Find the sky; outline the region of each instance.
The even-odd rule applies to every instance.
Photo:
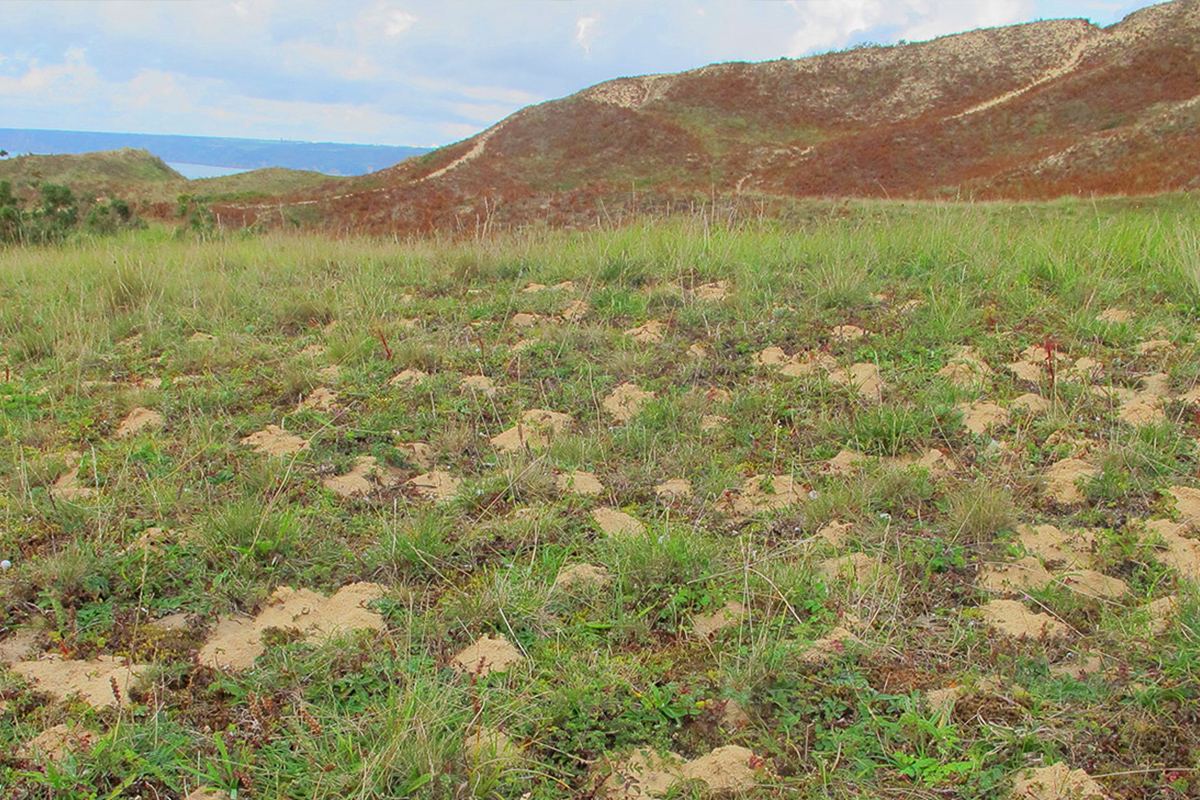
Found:
[[[1152,2],[1109,0],[338,0],[0,0],[0,127],[196,135],[436,147],[471,136],[526,105],[560,97],[615,77],[686,70],[715,62],[800,57],[869,42],[919,41],[966,30],[1052,18],[1081,17],[1105,26]]]

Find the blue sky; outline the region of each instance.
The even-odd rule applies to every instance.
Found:
[[[1150,3],[1107,0],[481,0],[293,0],[3,0],[0,9],[0,127],[203,135],[401,145],[442,145],[471,135],[527,104],[562,96],[616,76],[685,70],[720,61],[796,57],[865,42],[917,41],[970,29],[1061,17],[1083,17],[1105,26]]]

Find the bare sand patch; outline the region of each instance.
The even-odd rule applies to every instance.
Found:
[[[732,699],[718,701],[721,705],[719,717],[719,723],[724,729],[739,730],[746,728],[751,722],[751,718],[742,706]]]
[[[688,355],[693,358],[700,359],[708,357],[710,353],[709,347],[701,343],[694,343],[688,347]]]
[[[720,301],[726,299],[729,293],[731,284],[726,280],[718,280],[718,281],[707,283],[696,287],[693,293],[694,298],[700,301],[711,302]]]
[[[1104,310],[1097,315],[1096,320],[1102,322],[1111,324],[1128,323],[1133,319],[1133,313],[1125,309],[1111,307]]]
[[[800,502],[807,497],[807,489],[790,475],[780,475],[768,476],[760,474],[747,479],[739,490],[729,493],[727,501],[732,512],[739,515],[749,515],[761,512],[781,509]]]
[[[782,348],[775,346],[769,346],[755,355],[752,360],[756,364],[762,366],[781,366],[789,362],[790,358]]]
[[[745,791],[756,786],[756,775],[765,765],[750,749],[735,745],[727,745],[715,749],[708,754],[689,761],[673,753],[661,755],[647,749],[635,751],[620,762],[607,761],[603,766],[610,773],[601,786],[603,796],[612,800],[649,800],[664,795],[680,781],[696,780],[704,783],[711,792],[725,793]]]
[[[217,337],[203,332],[194,332],[187,341],[193,343],[210,342],[216,340]]]
[[[1166,551],[1158,553],[1158,561],[1175,569],[1186,578],[1200,581],[1200,541],[1184,536],[1182,532],[1188,530],[1189,526],[1172,522],[1168,520],[1153,520],[1147,524],[1147,530],[1158,535],[1167,547]]]
[[[504,673],[511,665],[524,660],[524,655],[501,634],[494,638],[485,634],[474,643],[458,653],[451,661],[451,667],[460,673],[484,677],[493,673]]]
[[[927,691],[924,698],[926,705],[932,713],[944,719],[949,717],[953,712],[958,699],[963,693],[962,687],[950,686],[944,688]]]
[[[434,470],[411,478],[408,482],[422,497],[435,502],[443,502],[453,498],[461,485],[461,480],[442,470]]]
[[[563,320],[570,323],[574,323],[582,321],[591,312],[591,307],[589,303],[581,299],[577,299],[567,305],[561,314]]]
[[[322,482],[326,488],[343,497],[364,497],[370,495],[379,487],[390,487],[399,484],[399,476],[379,465],[374,456],[361,456],[356,459],[355,466],[346,474],[327,478]]]
[[[324,355],[328,352],[328,347],[321,344],[314,343],[308,345],[297,354],[302,357],[313,358],[315,359]]]
[[[480,728],[466,735],[463,744],[463,750],[468,760],[475,764],[485,764],[491,766],[512,766],[521,759],[521,749],[503,732],[485,728]]]
[[[1035,556],[1026,556],[1013,563],[992,563],[984,565],[980,570],[976,583],[983,589],[991,593],[1024,595],[1031,590],[1041,589],[1051,584],[1055,578],[1042,565]]]
[[[831,521],[820,528],[817,532],[816,537],[835,547],[839,547],[846,543],[853,528],[851,523],[839,521]]]
[[[1106,599],[1121,598],[1128,594],[1129,590],[1124,581],[1091,569],[1066,570],[1057,576],[1059,581],[1069,589],[1077,594],[1098,599]]]
[[[15,631],[0,641],[0,664],[9,664],[27,659],[36,655],[38,651],[37,644],[39,637],[38,632],[28,628]]]
[[[1013,400],[1010,404],[1010,408],[1015,410],[1022,409],[1028,414],[1035,415],[1043,413],[1050,408],[1049,400],[1036,393],[1024,393]]]
[[[399,443],[394,447],[402,453],[411,464],[421,469],[430,470],[435,463],[436,457],[432,447],[427,443],[419,442]]]
[[[1159,398],[1140,395],[1123,403],[1118,411],[1118,418],[1130,425],[1136,427],[1158,423],[1165,419],[1165,414],[1159,406]]]
[[[600,495],[605,491],[605,487],[593,473],[585,471],[575,471],[568,473],[561,473],[555,476],[556,485],[559,491],[588,496]]]
[[[1064,637],[1070,631],[1062,622],[1047,614],[1032,612],[1021,603],[1015,600],[997,599],[981,607],[985,622],[1002,633],[1018,638],[1029,638],[1040,639]]]
[[[1056,677],[1072,677],[1078,680],[1083,680],[1088,676],[1101,673],[1104,668],[1104,658],[1098,655],[1083,654],[1078,656],[1072,656],[1050,667],[1050,674]]]
[[[556,589],[568,590],[595,587],[603,587],[611,582],[607,568],[584,563],[565,566],[559,573],[555,580],[554,585]]]
[[[82,457],[79,453],[71,452],[64,455],[64,460],[69,464],[75,464],[71,468],[57,478],[49,491],[52,498],[68,501],[85,499],[93,495],[96,490],[92,487],[84,486],[79,478]]]
[[[825,560],[818,565],[818,573],[827,581],[845,580],[860,590],[867,590],[895,576],[891,567],[878,558],[859,552],[857,552]]]
[[[35,759],[41,758],[51,761],[59,761],[70,753],[81,754],[91,751],[98,739],[97,735],[81,727],[65,724],[58,724],[43,731],[21,747],[20,752],[23,757]]]
[[[723,427],[729,421],[728,417],[721,415],[702,415],[699,427],[701,432],[705,432]]]
[[[657,320],[650,320],[643,324],[627,330],[624,333],[637,341],[645,343],[658,343],[662,341],[665,335],[666,328],[666,324]]]
[[[944,378],[952,384],[961,388],[969,388],[978,387],[986,383],[994,374],[992,368],[969,346],[962,346],[950,360],[937,374]]]
[[[658,484],[654,488],[654,492],[659,498],[667,501],[686,498],[691,496],[693,487],[691,481],[684,478],[674,478]]]
[[[1065,504],[1074,504],[1083,500],[1084,496],[1077,485],[1079,481],[1099,474],[1099,469],[1087,462],[1076,458],[1066,458],[1050,466],[1044,474],[1047,494],[1057,502]]]
[[[1084,356],[1076,360],[1068,371],[1066,377],[1082,381],[1089,382],[1098,380],[1102,377],[1103,371],[1103,366],[1101,362],[1088,356]]]
[[[427,373],[419,369],[413,368],[407,368],[396,374],[388,381],[389,385],[396,386],[405,386],[412,385],[423,382],[429,377]]]
[[[1094,536],[1086,531],[1065,532],[1053,525],[1044,524],[1035,526],[1021,525],[1017,527],[1018,541],[1027,552],[1037,556],[1045,562],[1052,565],[1062,565],[1070,568],[1083,569],[1091,566],[1091,554],[1094,548]]]
[[[385,590],[381,586],[371,583],[356,583],[345,586],[329,598],[308,589],[295,590],[282,585],[274,591],[263,610],[255,617],[229,617],[220,619],[199,652],[199,663],[219,668],[242,669],[252,667],[255,659],[266,650],[261,640],[262,633],[270,628],[297,629],[309,640],[322,641],[341,632],[356,629],[382,630],[386,624],[379,613],[366,607],[367,603],[381,597]]]
[[[151,668],[146,665],[129,665],[123,660],[104,654],[91,661],[68,660],[51,657],[35,661],[21,661],[10,665],[10,669],[36,684],[39,689],[60,698],[76,695],[93,707],[122,706],[129,704],[129,689]]]
[[[535,282],[531,282],[520,291],[523,293],[530,294],[544,292],[550,288],[546,285]]]
[[[118,426],[114,434],[115,438],[126,438],[147,429],[160,428],[164,423],[164,419],[161,413],[144,407],[137,407],[130,411]]]
[[[643,391],[633,383],[626,382],[620,385],[602,401],[601,406],[619,422],[627,422],[633,419],[644,404],[648,401],[655,398],[655,393]]]
[[[712,615],[693,615],[691,619],[693,632],[697,637],[706,638],[726,628],[738,625],[748,615],[749,611],[743,604],[737,601],[729,601]]]
[[[928,469],[935,474],[943,474],[953,472],[958,469],[958,464],[954,459],[944,452],[936,448],[929,448],[915,461],[906,457],[897,458],[898,463],[909,464]]]
[[[553,437],[565,431],[574,422],[568,414],[540,409],[530,409],[523,413],[517,425],[493,437],[489,441],[498,451],[511,453],[527,449],[543,448],[549,445]]]
[[[644,525],[634,517],[624,512],[608,507],[602,507],[593,510],[590,515],[602,532],[609,536],[618,537],[637,535],[644,531]]]
[[[1174,343],[1169,340],[1163,339],[1154,339],[1141,342],[1134,348],[1138,355],[1147,355],[1161,351],[1169,351],[1174,349]]]
[[[1168,488],[1168,493],[1174,500],[1175,509],[1181,519],[1181,523],[1185,525],[1195,525],[1200,523],[1200,489],[1176,485]]]
[[[496,395],[497,391],[493,381],[488,377],[482,374],[465,376],[461,380],[461,385],[470,390],[491,398]]]
[[[868,400],[877,401],[881,399],[885,384],[879,372],[877,365],[867,362],[862,362],[851,365],[848,369],[837,369],[829,373],[830,380],[837,384],[850,387],[857,391],[859,395]]]
[[[317,375],[323,379],[328,381],[335,382],[341,378],[341,367],[335,364],[323,367],[317,371]]]
[[[802,661],[809,664],[823,664],[843,654],[848,644],[861,644],[862,640],[851,631],[844,627],[839,626],[830,631],[827,635],[816,640],[800,655]]]
[[[823,473],[842,476],[852,474],[858,471],[862,463],[869,458],[863,454],[849,449],[842,449],[838,454],[824,462],[821,468]]]
[[[304,409],[320,411],[329,411],[335,408],[337,403],[338,397],[337,393],[326,387],[317,387],[302,399],[300,407]]]
[[[241,439],[240,443],[251,448],[256,452],[272,456],[281,456],[294,454],[309,449],[308,441],[299,436],[288,433],[283,429],[275,425],[268,425],[264,430],[253,433]]]
[[[989,402],[980,402],[976,403],[962,404],[956,407],[963,415],[963,423],[968,430],[977,435],[983,435],[990,427],[1007,424],[1009,417],[1009,412],[999,405]]]
[[[510,319],[510,323],[513,328],[524,329],[535,327],[547,319],[541,315],[532,313],[521,312],[513,315]]]
[[[1177,596],[1171,595],[1150,602],[1145,607],[1149,615],[1149,630],[1154,635],[1160,635],[1166,631],[1177,614],[1179,604]]]
[[[1106,796],[1103,788],[1082,769],[1071,770],[1063,761],[1049,766],[1024,771],[1017,776],[1010,796],[1015,800],[1103,800]]]
[[[833,339],[840,341],[852,341],[860,339],[866,336],[868,332],[864,329],[856,325],[850,324],[841,324],[831,329],[830,334]]]

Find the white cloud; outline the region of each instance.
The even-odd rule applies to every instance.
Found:
[[[418,21],[418,17],[409,13],[402,11],[393,11],[388,16],[384,27],[384,31],[388,36],[393,37],[397,36],[409,30]]]
[[[576,21],[576,27],[575,42],[582,47],[585,52],[590,54],[592,44],[595,38],[595,27],[600,20],[600,16],[595,15],[579,17]]]

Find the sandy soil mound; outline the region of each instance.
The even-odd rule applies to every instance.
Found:
[[[399,484],[399,476],[379,465],[374,456],[361,456],[356,459],[355,466],[346,474],[327,478],[322,481],[326,488],[343,497],[366,497],[381,487],[391,487]]]
[[[706,638],[726,628],[739,625],[742,619],[750,612],[742,603],[735,601],[729,601],[715,613],[711,615],[694,615],[691,620],[693,633],[698,637]]]
[[[546,320],[546,317],[538,314],[522,312],[514,315],[510,320],[510,324],[515,328],[529,328],[534,327]]]
[[[257,452],[272,456],[280,456],[293,454],[309,449],[309,443],[301,437],[288,433],[280,427],[273,425],[268,425],[264,430],[253,433],[240,440],[241,444],[248,446]]]
[[[699,429],[702,432],[710,431],[721,428],[729,421],[727,416],[720,415],[703,415],[700,422]]]
[[[1183,576],[1192,580],[1200,580],[1200,541],[1183,535],[1189,526],[1165,520],[1155,520],[1146,524],[1149,532],[1159,535],[1166,547],[1166,551],[1158,553],[1158,561],[1175,569]]]
[[[366,607],[367,603],[384,595],[383,587],[370,583],[356,583],[345,586],[329,598],[307,589],[296,590],[285,586],[278,587],[262,611],[255,618],[235,617],[220,619],[199,654],[200,664],[241,670],[253,666],[254,661],[265,649],[261,641],[262,633],[269,628],[298,629],[309,640],[322,641],[338,633],[354,629],[382,630],[386,624],[379,613]]]
[[[436,460],[434,450],[429,444],[422,442],[415,442],[411,443],[399,443],[394,446],[400,451],[411,464],[421,469],[427,470],[433,467]]]
[[[892,568],[880,559],[860,552],[845,555],[823,561],[818,567],[819,574],[827,581],[844,580],[848,581],[862,591],[876,586],[894,576]]]
[[[842,324],[831,329],[830,334],[833,339],[840,341],[854,341],[864,337],[869,333],[864,329],[854,324]]]
[[[540,409],[530,409],[523,413],[517,425],[491,438],[489,443],[502,452],[518,452],[527,448],[534,449],[547,447],[554,436],[560,434],[569,428],[573,421],[568,414]]]
[[[768,476],[760,474],[747,479],[739,490],[729,493],[726,500],[731,511],[737,515],[750,515],[766,511],[778,510],[800,502],[808,497],[808,490],[789,475]]]
[[[1103,656],[1084,654],[1077,656],[1073,656],[1050,667],[1050,674],[1056,677],[1072,677],[1078,680],[1084,680],[1087,676],[1101,673],[1104,668],[1104,661]]]
[[[633,419],[644,404],[656,396],[654,392],[645,392],[632,383],[623,383],[602,401],[602,407],[619,422],[627,422]]]
[[[667,324],[657,320],[650,320],[642,325],[624,331],[624,333],[637,341],[645,343],[658,343],[662,341],[665,335]]]
[[[453,498],[461,485],[461,480],[442,470],[435,470],[417,476],[407,481],[421,496],[435,502],[444,502]]]
[[[68,501],[73,501],[87,498],[95,494],[95,489],[83,485],[79,478],[82,456],[78,453],[67,453],[64,459],[69,464],[75,464],[68,471],[59,476],[51,487],[49,493],[53,498]]]
[[[1169,627],[1176,615],[1179,605],[1177,596],[1172,595],[1158,599],[1147,604],[1145,608],[1149,614],[1149,629],[1154,636],[1164,633]]]
[[[571,323],[576,323],[582,321],[590,313],[591,309],[590,304],[583,300],[575,300],[568,304],[561,314],[562,319],[566,322]]]
[[[664,795],[678,782],[692,780],[702,781],[712,792],[735,792],[748,790],[756,786],[756,773],[764,767],[764,762],[748,749],[740,746],[727,745],[691,761],[686,761],[674,753],[660,755],[649,750],[637,750],[623,761],[604,765],[611,773],[601,786],[602,796],[616,800],[646,800]]]
[[[36,631],[29,629],[21,629],[12,633],[0,641],[0,664],[9,664],[29,658],[36,655],[39,636]]]
[[[658,484],[654,487],[654,491],[657,497],[663,500],[668,501],[690,497],[693,489],[691,481],[684,478],[674,478]]]
[[[981,402],[970,404],[963,404],[956,407],[962,412],[964,425],[973,433],[977,435],[982,435],[993,426],[1001,426],[1007,424],[1009,417],[1009,412],[1002,407],[990,402]]]
[[[1087,531],[1079,531],[1065,532],[1052,525],[1044,524],[1035,526],[1021,525],[1017,528],[1018,541],[1025,550],[1039,557],[1048,564],[1079,569],[1091,567],[1091,554],[1095,546],[1094,535]]]
[[[1000,632],[1018,638],[1031,638],[1035,639],[1056,638],[1066,635],[1069,631],[1066,625],[1049,615],[1030,611],[1020,602],[1013,600],[994,600],[981,607],[985,621]]]
[[[328,352],[328,347],[324,345],[314,343],[308,345],[298,353],[299,356],[313,359],[318,358],[324,355]]]
[[[861,640],[851,631],[844,627],[839,626],[830,631],[827,635],[816,640],[801,655],[801,660],[809,664],[823,664],[843,654],[849,644],[861,644]]]
[[[1016,778],[1011,796],[1015,800],[1103,800],[1106,796],[1101,786],[1082,769],[1072,770],[1064,763],[1059,762],[1050,766],[1025,771]]]
[[[850,475],[858,471],[862,462],[866,461],[868,457],[861,453],[847,449],[843,449],[832,458],[824,462],[822,466],[822,471],[827,474],[836,475]]]
[[[505,672],[510,665],[524,660],[524,657],[502,634],[494,638],[484,634],[480,639],[457,654],[451,661],[451,665],[457,672],[484,677],[494,672]]]
[[[829,373],[830,380],[837,384],[851,387],[862,397],[867,400],[876,401],[880,400],[885,386],[877,366],[868,362],[862,362],[851,365],[848,369],[836,369]]]
[[[1133,318],[1133,313],[1125,309],[1110,307],[1099,313],[1096,318],[1098,321],[1113,324],[1130,322]]]
[[[463,750],[468,760],[476,765],[485,764],[494,767],[512,766],[521,759],[521,749],[507,735],[502,732],[485,728],[481,728],[468,734],[464,739]]]
[[[608,507],[601,507],[592,511],[591,516],[594,521],[606,535],[616,537],[631,536],[641,534],[645,529],[641,522],[627,513]]]
[[[594,586],[601,587],[609,584],[611,580],[605,567],[588,564],[575,564],[564,567],[557,576],[554,583],[555,588],[567,590],[586,588]]]
[[[1184,525],[1194,525],[1200,522],[1200,489],[1182,486],[1172,486],[1167,490],[1175,502],[1175,509]]]
[[[130,411],[119,425],[114,434],[117,439],[132,436],[146,429],[160,428],[164,423],[164,418],[159,412],[142,407],[137,407]]]
[[[963,388],[978,388],[986,384],[994,373],[991,367],[977,355],[971,346],[963,346],[937,374],[954,385]]]
[[[1043,413],[1051,407],[1048,401],[1040,395],[1035,393],[1025,393],[1014,399],[1010,404],[1011,410],[1021,410],[1028,414],[1035,415]]]
[[[831,545],[836,547],[840,547],[848,540],[849,536],[853,529],[853,525],[851,523],[834,520],[821,527],[817,532],[816,536]]]
[[[693,297],[698,301],[711,302],[720,301],[726,299],[729,294],[731,287],[730,281],[725,280],[718,281],[705,284],[696,287],[693,293]]]
[[[429,377],[427,373],[419,369],[409,368],[396,374],[388,381],[389,385],[398,386],[403,386],[412,385],[423,382]]]
[[[326,387],[319,387],[314,389],[301,400],[300,407],[303,409],[321,411],[328,411],[333,410],[336,406],[338,398],[337,393]]]
[[[555,476],[556,485],[559,491],[586,496],[594,496],[602,494],[605,490],[604,486],[593,473],[585,471],[577,471],[568,473],[561,473]]]
[[[199,332],[194,332],[187,341],[192,343],[203,342],[208,342],[215,341],[217,337],[207,333]]]
[[[127,665],[123,660],[103,655],[92,661],[80,661],[51,658],[35,661],[16,662],[9,668],[36,684],[39,689],[60,698],[76,695],[94,707],[125,705],[129,702],[129,689],[150,667],[143,665]],[[119,698],[114,691],[114,687],[120,694]]]
[[[1065,504],[1073,504],[1082,501],[1084,497],[1077,484],[1080,480],[1099,474],[1099,469],[1087,462],[1076,458],[1066,458],[1050,466],[1044,474],[1047,494],[1057,502]]]
[[[462,386],[474,392],[481,394],[486,397],[495,397],[497,390],[493,382],[488,376],[481,375],[476,375],[464,376],[461,381]]]
[[[98,738],[95,734],[82,728],[70,726],[66,724],[59,724],[45,730],[29,741],[21,749],[21,755],[28,758],[36,759],[41,758],[51,761],[59,761],[69,753],[85,753],[91,750]]]
[[[1024,595],[1031,590],[1041,589],[1051,584],[1054,578],[1035,556],[1026,556],[1013,563],[987,564],[982,567],[977,578],[977,584],[983,589],[992,593]]]

